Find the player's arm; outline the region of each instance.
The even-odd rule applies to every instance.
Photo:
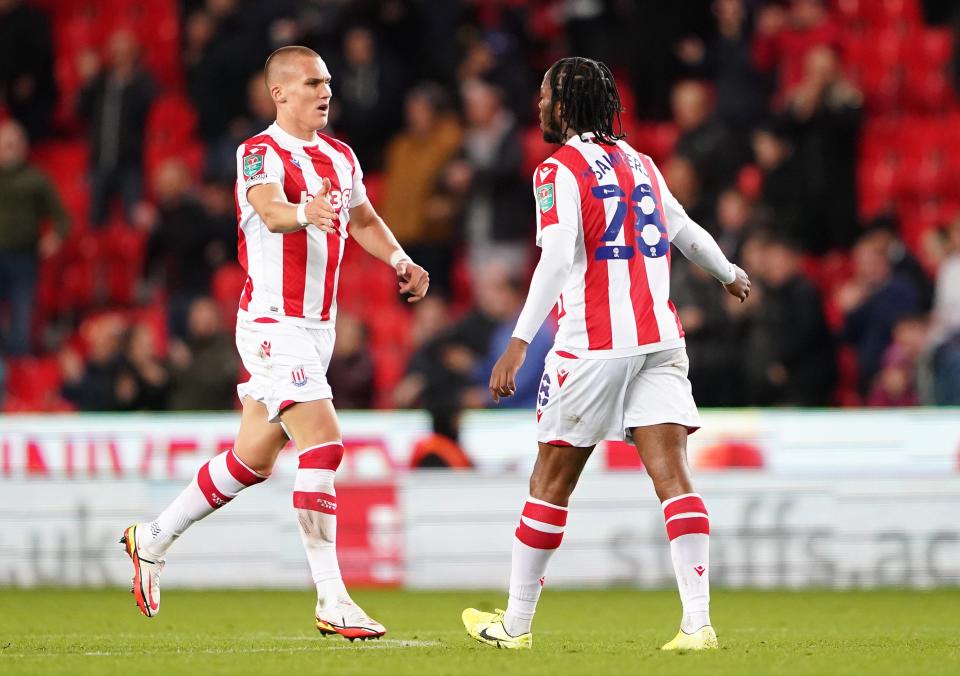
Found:
[[[542,253],[533,276],[527,298],[508,346],[492,370],[489,387],[493,400],[499,404],[500,397],[509,397],[516,392],[516,376],[525,360],[527,348],[558,300],[568,280],[573,265],[579,231],[579,190],[574,177],[566,168],[552,163],[543,163],[534,172],[534,191],[537,207],[538,244],[542,247]]]
[[[403,250],[392,232],[375,210],[369,200],[365,200],[360,204],[350,210],[350,233],[362,248],[376,258],[388,264],[397,271],[400,293],[409,294],[408,302],[415,303],[424,298],[429,286],[429,276],[423,268],[413,262]]]
[[[288,201],[280,184],[273,182],[258,184],[249,188],[247,192],[247,200],[263,221],[270,232],[284,234],[301,230],[312,224],[326,232],[335,232],[334,221],[338,216],[326,197],[331,185],[328,179],[324,179],[323,189],[319,195],[306,204],[294,205]]]

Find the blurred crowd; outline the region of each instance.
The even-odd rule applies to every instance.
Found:
[[[960,404],[960,195],[936,195],[937,217],[919,232],[893,198],[865,207],[862,137],[872,121],[940,120],[960,110],[951,89],[927,107],[876,88],[850,48],[881,30],[949,39],[953,3],[879,0],[692,0],[682,3],[605,0],[354,0],[160,0],[133,19],[155,25],[170,20],[175,39],[171,63],[158,68],[157,46],[120,20],[99,44],[70,44],[69,33],[117,4],[111,0],[40,1],[0,0],[0,38],[9,49],[0,77],[0,218],[0,381],[7,377],[7,409],[139,410],[232,408],[240,369],[230,337],[238,285],[233,190],[236,146],[273,121],[273,104],[261,80],[264,57],[282,44],[306,44],[321,53],[333,74],[332,133],[352,144],[364,169],[374,204],[408,252],[432,275],[431,297],[411,310],[388,297],[371,305],[343,276],[337,346],[329,377],[340,408],[424,407],[433,412],[436,428],[454,439],[460,410],[491,405],[484,386],[491,365],[509,338],[535,261],[530,173],[551,151],[536,128],[536,103],[541,73],[557,58],[570,53],[602,59],[613,68],[625,105],[626,140],[658,162],[673,193],[756,283],[748,304],[733,303],[710,276],[674,255],[673,297],[686,332],[695,397],[702,406],[783,406]],[[554,330],[549,321],[533,344],[510,406],[535,407],[540,370]],[[92,266],[82,294],[70,272],[76,259],[113,262]],[[956,57],[947,39],[948,50],[930,72],[949,80]],[[81,200],[59,198],[79,169],[85,183]],[[83,159],[65,169],[66,146],[83,138]],[[32,400],[21,390],[38,380],[59,390]],[[396,327],[378,326],[386,303]],[[44,170],[56,167],[66,176],[51,180]],[[344,265],[370,265],[354,253]],[[43,284],[59,300],[44,302]]]

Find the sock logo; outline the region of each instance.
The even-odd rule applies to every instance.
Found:
[[[541,577],[539,580],[539,582],[542,588],[545,584],[545,577]]]
[[[704,573],[706,569],[701,565],[697,565],[699,566],[694,567],[695,572],[699,575],[697,576],[702,576]]]

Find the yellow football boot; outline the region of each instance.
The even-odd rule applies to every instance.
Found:
[[[675,638],[662,646],[661,650],[669,650],[686,651],[716,649],[719,647],[716,634],[712,626],[706,625],[692,634],[688,634],[683,631],[679,631]]]
[[[472,608],[468,608],[462,612],[462,621],[469,635],[477,641],[499,648],[512,649],[532,649],[532,634],[529,632],[512,637],[505,629],[503,621],[505,611],[498,609],[493,613],[485,612]]]

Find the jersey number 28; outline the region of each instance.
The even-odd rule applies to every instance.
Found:
[[[669,239],[667,230],[660,217],[657,202],[649,184],[638,184],[629,197],[629,203],[636,216],[635,228],[637,235],[637,247],[642,255],[649,258],[657,258],[666,254],[669,248]],[[635,249],[631,244],[610,244],[618,238],[625,221],[628,207],[625,193],[619,185],[601,185],[591,189],[592,197],[599,199],[618,199],[617,206],[609,225],[600,237],[604,245],[596,248],[595,255],[596,260],[626,260],[634,257]]]

